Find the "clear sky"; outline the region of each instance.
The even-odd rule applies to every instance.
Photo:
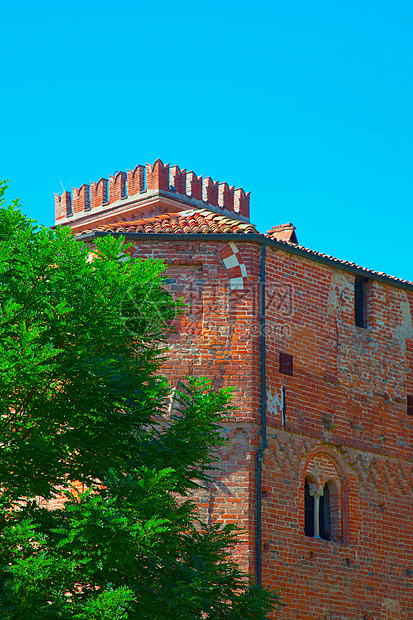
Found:
[[[251,219],[263,233],[273,225],[291,221],[297,228],[298,241],[307,247],[406,279],[413,280],[412,208],[413,190],[413,5],[411,0],[284,1],[165,1],[23,0],[14,3],[0,0],[1,116],[0,178],[9,178],[8,199],[19,196],[26,214],[49,226],[54,222],[54,194],[157,158],[251,191]]]

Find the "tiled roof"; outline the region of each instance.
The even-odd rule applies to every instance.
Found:
[[[123,221],[100,225],[90,230],[83,230],[82,234],[98,231],[119,233],[186,234],[214,234],[231,233],[235,234],[246,233],[259,233],[254,225],[233,219],[229,217],[211,212],[205,209],[198,210],[184,211],[180,213],[168,213],[150,218],[123,222]]]
[[[308,248],[292,242],[277,239],[278,243],[290,248],[294,248],[294,250],[298,250],[300,254],[306,254],[311,261],[312,258],[337,265],[340,269],[340,265],[345,270],[346,268],[359,270],[365,273],[367,278],[370,275],[382,277],[392,281],[396,284],[398,283],[413,286],[413,282],[389,275],[384,272],[379,272],[361,266],[353,262],[346,261]],[[262,235],[270,239],[274,238],[267,234],[268,235]]]
[[[401,284],[413,286],[412,282],[359,266],[355,263],[343,260],[315,251],[286,239],[287,233],[291,240],[294,227],[290,224],[275,227],[266,234],[259,233],[253,224],[239,221],[223,215],[217,214],[205,209],[195,209],[190,211],[183,211],[179,213],[168,213],[150,218],[131,221],[103,224],[90,230],[83,230],[81,234],[97,232],[132,233],[171,234],[254,234],[279,244],[304,257],[330,263],[338,268],[345,269],[360,270],[368,276],[378,276],[396,284]]]

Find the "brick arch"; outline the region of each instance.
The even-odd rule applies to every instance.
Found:
[[[306,476],[311,475],[316,479],[320,488],[324,487],[328,480],[333,480],[340,488],[342,485],[342,478],[340,468],[334,459],[332,459],[330,455],[323,451],[318,451],[312,454],[306,461],[305,472]]]
[[[310,462],[316,455],[320,454],[324,455],[329,458],[333,462],[336,469],[339,474],[341,479],[343,483],[348,483],[348,474],[346,466],[344,461],[339,453],[333,448],[329,446],[317,446],[309,451],[304,462],[302,466],[302,471],[306,471]]]
[[[218,253],[223,263],[228,275],[229,285],[231,290],[242,290],[245,288],[248,278],[246,267],[241,254],[238,248],[234,242],[230,242],[218,248]]]
[[[130,258],[134,258],[138,252],[138,248],[137,244],[135,244],[124,250],[124,253]]]
[[[303,509],[304,499],[304,487],[306,478],[314,480],[319,491],[322,492],[326,484],[329,484],[329,490],[333,492],[331,496],[333,513],[335,514],[335,524],[332,533],[333,540],[347,545],[350,541],[349,512],[349,493],[348,474],[344,462],[339,454],[332,448],[328,446],[318,446],[308,453],[300,469],[300,474],[299,483],[297,491],[297,506],[303,513],[302,518],[304,521],[304,513]]]
[[[232,310],[232,302],[231,291],[244,290],[247,288],[248,278],[247,269],[239,249],[235,243],[231,241],[215,249],[216,254],[224,267],[227,277],[228,283],[229,325],[227,346],[229,347],[229,352],[231,352],[233,333]],[[124,250],[125,254],[125,260],[137,257],[140,248],[138,244],[135,244],[129,248]],[[201,248],[199,248],[199,254],[203,254]]]
[[[230,290],[243,290],[248,280],[248,276],[245,264],[239,249],[234,242],[230,242],[221,246],[217,251],[228,275],[228,279]],[[135,244],[124,250],[125,253],[130,259],[136,256],[139,250],[138,244]]]
[[[310,473],[306,473],[305,477],[304,475],[304,480],[307,480],[309,484],[316,486],[317,484],[317,479]]]

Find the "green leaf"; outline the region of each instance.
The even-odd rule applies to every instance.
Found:
[[[0,184],[0,488],[0,617],[4,620],[159,620],[230,620],[261,619],[280,604],[277,595],[255,587],[232,559],[230,551],[237,543],[238,532],[234,528],[202,522],[192,499],[193,491],[207,483],[217,463],[217,450],[222,444],[221,421],[232,414],[229,391],[215,392],[207,381],[184,376],[174,395],[174,415],[166,416],[170,387],[160,373],[172,321],[181,308],[162,287],[165,266],[159,261],[124,260],[125,240],[108,236],[97,240],[94,260],[88,260],[89,248],[77,241],[67,228],[45,229],[23,215],[16,203],[4,207],[5,184]],[[61,497],[60,505],[51,503]]]

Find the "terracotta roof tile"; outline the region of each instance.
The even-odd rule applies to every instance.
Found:
[[[293,248],[306,255],[310,260],[320,258],[344,268],[349,267],[363,271],[367,275],[373,275],[382,276],[396,284],[401,283],[413,286],[412,282],[362,267],[352,262],[342,260],[310,249],[293,242],[295,236],[294,227],[290,224],[273,227],[267,234],[259,233],[253,224],[240,221],[203,209],[189,211],[185,211],[178,213],[169,213],[146,219],[124,222],[118,222],[99,226],[91,230],[84,230],[81,234],[88,234],[96,231],[121,233],[178,234],[250,234],[258,235],[269,240],[274,240],[287,248]],[[286,240],[287,235],[290,239]]]
[[[193,211],[184,211],[180,213],[168,213],[150,218],[124,222],[116,222],[99,226],[91,230],[85,230],[80,234],[90,233],[96,231],[121,233],[126,232],[130,233],[175,234],[208,234],[231,233],[235,234],[244,233],[258,233],[254,225],[233,219],[229,217],[211,212],[207,210],[195,210]]]
[[[395,284],[400,283],[411,285],[413,285],[413,282],[389,275],[384,272],[379,272],[361,266],[356,263],[339,259],[330,255],[319,252],[289,241],[277,240],[280,244],[293,248],[296,248],[308,255],[308,257],[311,261],[311,257],[325,259],[334,264],[341,265],[344,267],[350,267],[365,272],[367,278],[370,273],[372,275],[381,276],[394,282]],[[271,235],[266,234],[265,237],[272,239]]]

